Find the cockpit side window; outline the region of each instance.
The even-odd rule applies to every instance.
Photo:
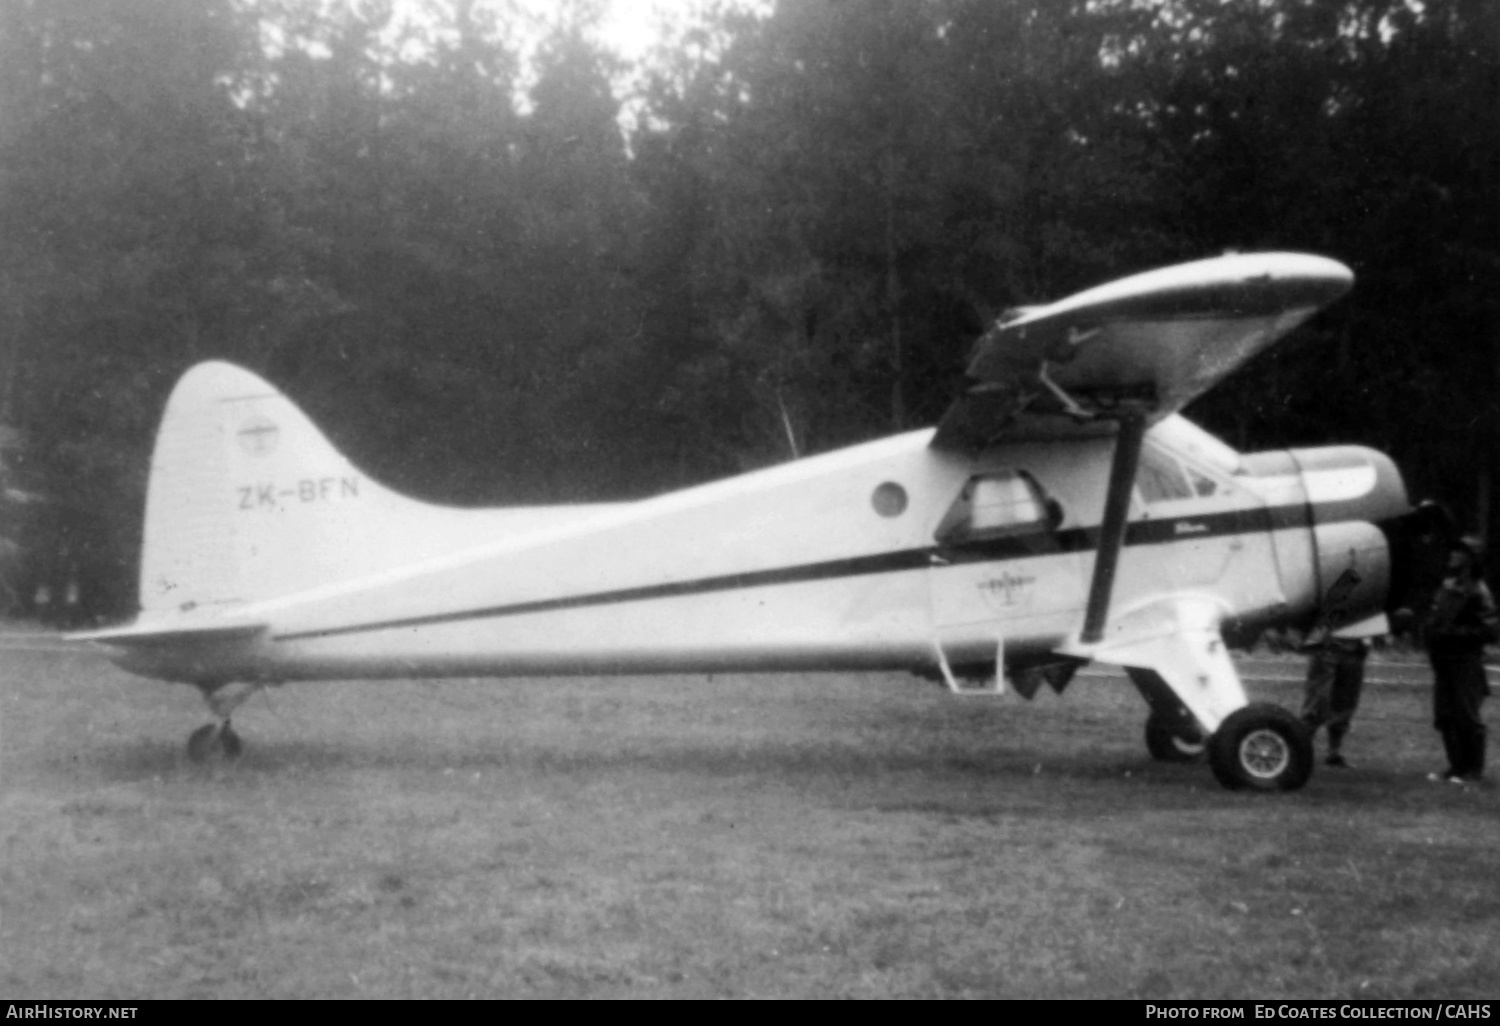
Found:
[[[1201,498],[1215,495],[1219,490],[1219,482],[1188,465],[1186,470],[1195,495]]]
[[[1180,499],[1191,499],[1196,494],[1211,494],[1211,492],[1197,493],[1185,475],[1182,465],[1171,455],[1148,444],[1142,449],[1136,481],[1142,500],[1149,504]]]
[[[1052,529],[1061,518],[1056,502],[1047,498],[1033,479],[1023,471],[999,471],[970,477],[938,527],[936,537],[940,542],[953,543],[1040,533]]]

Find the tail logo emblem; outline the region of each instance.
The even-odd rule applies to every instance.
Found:
[[[279,438],[279,427],[271,420],[263,416],[255,416],[242,423],[237,433],[240,446],[247,455],[261,457],[269,455],[276,449]]]

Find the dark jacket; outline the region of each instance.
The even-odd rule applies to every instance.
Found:
[[[1423,633],[1429,652],[1439,656],[1475,655],[1481,653],[1486,644],[1500,642],[1500,617],[1493,598],[1483,581],[1461,582],[1454,578],[1447,578],[1434,596],[1430,611],[1423,624]]]

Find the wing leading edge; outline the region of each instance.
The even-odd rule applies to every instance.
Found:
[[[1351,288],[1354,275],[1344,264],[1319,256],[1291,253],[1265,253],[1227,256],[1178,265],[1128,277],[998,322],[977,340],[966,372],[972,384],[942,419],[933,446],[972,451],[1009,437],[1067,435],[1089,430],[1090,422],[1128,405],[1145,412],[1151,423],[1177,410]]]

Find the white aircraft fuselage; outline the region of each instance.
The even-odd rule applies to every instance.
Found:
[[[935,669],[939,646],[953,665],[994,664],[998,644],[1014,662],[1045,656],[1075,634],[1084,607],[1113,443],[1110,437],[1008,444],[971,459],[931,448],[929,428],[636,503],[513,511],[430,510],[430,521],[414,525],[375,514],[361,530],[362,504],[390,502],[391,494],[340,459],[280,476],[273,456],[263,471],[248,458],[245,476],[228,481],[249,545],[268,525],[281,534],[330,535],[292,558],[321,584],[214,612],[266,624],[253,637],[135,648],[121,658],[126,667],[150,676],[192,682],[443,676],[857,669]],[[1376,525],[1407,510],[1399,476],[1388,459],[1374,450],[1344,447],[1285,455],[1277,473],[1258,475],[1223,461],[1223,451],[1180,416],[1148,434],[1148,458],[1179,476],[1189,494],[1135,498],[1114,605],[1121,612],[1167,593],[1197,594],[1222,607],[1227,624],[1256,627],[1307,619],[1324,591],[1353,560],[1365,577],[1350,619],[1376,615],[1384,599],[1384,539]],[[1062,520],[990,538],[943,540],[938,531],[968,480],[1004,471],[1024,472],[1062,509]],[[410,558],[412,530],[430,535],[429,548],[449,550],[384,570],[389,554]],[[298,524],[303,519],[332,522],[333,530]],[[1220,459],[1191,456],[1193,446]]]
[[[981,382],[943,424],[635,503],[466,511],[424,504],[389,491],[350,464],[287,398],[247,371],[219,362],[189,370],[170,399],[153,460],[137,622],[93,634],[127,670],[200,686],[225,720],[246,686],[310,679],[795,670],[908,670],[942,679],[1023,677],[1031,669],[1097,660],[1127,667],[1173,738],[1209,738],[1238,713],[1229,742],[1251,754],[1265,731],[1291,741],[1293,762],[1309,758],[1293,726],[1245,718],[1246,698],[1224,648],[1224,635],[1313,621],[1355,634],[1381,632],[1392,563],[1386,532],[1410,510],[1399,473],[1382,453],[1351,446],[1240,455],[1171,410],[1348,287],[1348,270],[1323,258],[1271,255],[1209,261],[1127,279],[997,325],[970,369]],[[1227,784],[1300,786],[1306,772],[1223,774],[1215,767]],[[1152,417],[1114,414],[1144,391],[1158,399]]]

